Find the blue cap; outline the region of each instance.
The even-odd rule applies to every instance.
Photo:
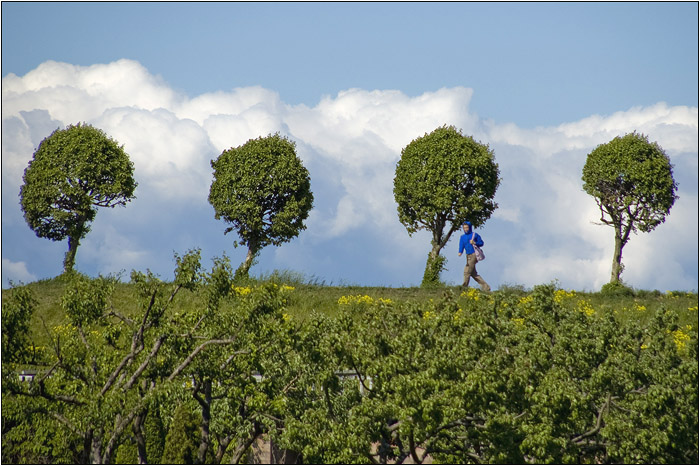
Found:
[[[462,223],[464,224],[462,225],[467,225],[472,226],[471,222],[467,221],[466,221]]]

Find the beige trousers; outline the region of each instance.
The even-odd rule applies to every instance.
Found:
[[[482,291],[490,291],[490,286],[486,282],[478,273],[476,269],[476,264],[477,262],[475,254],[467,254],[467,262],[464,271],[464,279],[463,286],[468,288],[469,282],[472,276],[480,286]]]

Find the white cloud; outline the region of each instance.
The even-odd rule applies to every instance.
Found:
[[[90,121],[102,114],[107,108],[131,106],[151,110],[158,108],[171,108],[182,99],[159,78],[150,74],[142,65],[132,60],[123,59],[107,64],[100,64],[88,66],[79,66],[51,61],[45,62],[21,78],[11,74],[2,79],[3,114],[39,108],[48,110],[53,117],[65,122],[76,123],[80,121]]]
[[[2,267],[3,285],[10,282],[17,283],[28,283],[36,280],[37,276],[29,272],[26,263],[22,261],[18,262],[14,262],[6,258],[2,258]]]
[[[135,61],[121,60],[109,64],[84,67],[48,61],[23,77],[10,75],[2,79],[3,140],[2,145],[3,210],[18,210],[16,199],[23,171],[39,141],[57,127],[82,121],[94,124],[125,146],[135,165],[138,199],[116,216],[97,215],[117,223],[95,225],[78,256],[101,272],[111,267],[122,268],[169,254],[186,242],[209,241],[204,230],[219,227],[211,235],[221,235],[222,225],[188,222],[189,217],[214,218],[206,199],[211,181],[210,162],[225,149],[277,131],[297,142],[298,154],[310,171],[316,202],[295,253],[270,255],[272,261],[312,255],[317,250],[358,242],[385,244],[370,259],[359,250],[341,270],[359,269],[371,262],[375,279],[385,284],[419,283],[429,245],[425,233],[410,238],[397,218],[393,194],[394,170],[402,149],[412,140],[444,124],[456,126],[494,149],[503,180],[496,197],[500,207],[482,230],[487,242],[488,259],[479,269],[491,283],[521,283],[528,286],[556,279],[569,288],[596,289],[609,278],[612,249],[612,231],[594,223],[599,217],[594,200],[582,191],[580,176],[587,154],[597,145],[636,129],[665,148],[682,179],[680,197],[667,222],[651,234],[634,236],[624,251],[625,277],[635,287],[674,288],[668,283],[697,284],[697,207],[698,109],[661,103],[532,130],[481,119],[468,108],[474,90],[465,87],[445,88],[413,97],[394,90],[351,89],[324,98],[314,107],[285,104],[276,92],[256,86],[209,93],[190,98],[177,93]],[[659,238],[672,245],[655,264],[662,274],[649,273],[651,244]],[[461,281],[461,261],[451,249],[445,252],[450,270],[447,281]],[[160,245],[141,241],[159,227],[155,221],[171,226]],[[213,245],[189,244],[222,249],[234,239],[226,237]],[[328,258],[310,258],[309,263],[328,268]],[[3,221],[22,217],[17,213],[3,215]],[[27,273],[41,267],[28,261]],[[157,255],[151,247],[169,249]],[[448,248],[456,249],[454,238]]]
[[[535,129],[522,129],[513,124],[498,125],[489,121],[489,141],[506,143],[531,149],[540,157],[549,157],[561,151],[583,150],[587,153],[598,145],[607,142],[617,136],[635,131],[645,134],[657,142],[667,151],[677,153],[698,151],[698,109],[684,106],[668,107],[664,102],[648,107],[637,107],[607,116],[594,115],[575,122],[564,123],[556,127],[539,127]]]
[[[105,111],[94,123],[122,144],[134,164],[136,178],[140,185],[141,190],[167,198],[183,198],[206,199],[211,178],[210,160],[218,155],[204,129],[195,122],[187,119],[178,119],[171,111],[164,109],[148,110],[122,107]]]
[[[151,259],[154,257],[150,252],[139,247],[135,247],[129,237],[120,232],[115,224],[106,223],[101,217],[99,222],[95,222],[95,226],[82,242],[78,250],[81,259],[95,263],[98,272],[104,275],[115,274],[124,271],[129,272],[133,268],[148,267],[147,259]],[[106,216],[105,211],[100,217]]]

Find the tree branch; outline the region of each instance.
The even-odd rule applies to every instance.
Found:
[[[597,416],[596,425],[592,429],[587,432],[580,435],[572,439],[572,443],[578,444],[582,443],[583,440],[587,438],[595,435],[599,432],[602,427],[603,421],[603,415],[609,408],[611,401],[611,394],[609,393],[605,402],[599,411]]]
[[[129,415],[119,421],[115,427],[101,458],[102,464],[109,464],[114,450],[117,446],[117,441],[126,427],[130,424],[135,417],[144,407],[139,403],[129,414]]]
[[[251,352],[248,350],[238,350],[240,351],[236,351],[233,353],[221,364],[220,369],[222,370],[232,361],[235,356],[242,354],[248,354]]]
[[[124,368],[125,366],[143,350],[144,346],[142,340],[140,345],[137,345],[137,338],[138,334],[135,334],[132,340],[132,348],[130,353],[125,356],[117,367],[112,373],[108,379],[100,392],[100,396],[104,396],[104,394],[108,391]]]
[[[236,338],[234,338],[215,340],[210,340],[199,345],[175,370],[166,380],[171,381],[180,374],[180,372],[186,368],[192,361],[206,346],[214,344],[227,344],[235,342]]]
[[[153,347],[150,353],[139,367],[134,373],[123,389],[125,391],[129,389],[134,384],[136,380],[143,372],[146,368],[150,362],[157,354],[159,350],[166,338],[166,335],[161,335],[156,342]]]
[[[112,308],[109,313],[106,314],[106,316],[111,316],[116,317],[126,324],[131,326],[135,324],[135,322],[131,319],[118,313]]]
[[[372,389],[368,387],[365,383],[363,378],[355,363],[351,355],[350,357],[350,362],[362,386],[366,391],[371,392],[372,392]]]

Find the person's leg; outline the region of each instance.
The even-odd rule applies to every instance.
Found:
[[[490,291],[490,287],[488,284],[480,275],[477,274],[473,276],[475,280],[480,286],[482,291],[488,292]]]
[[[472,254],[466,254],[466,265],[464,270],[464,274],[463,287],[468,287],[470,278],[473,274],[476,263],[475,256]]]
[[[490,291],[490,287],[486,281],[479,275],[476,269],[476,258],[474,254],[473,261],[473,265],[471,268],[471,275],[480,286],[482,291],[488,292]]]

